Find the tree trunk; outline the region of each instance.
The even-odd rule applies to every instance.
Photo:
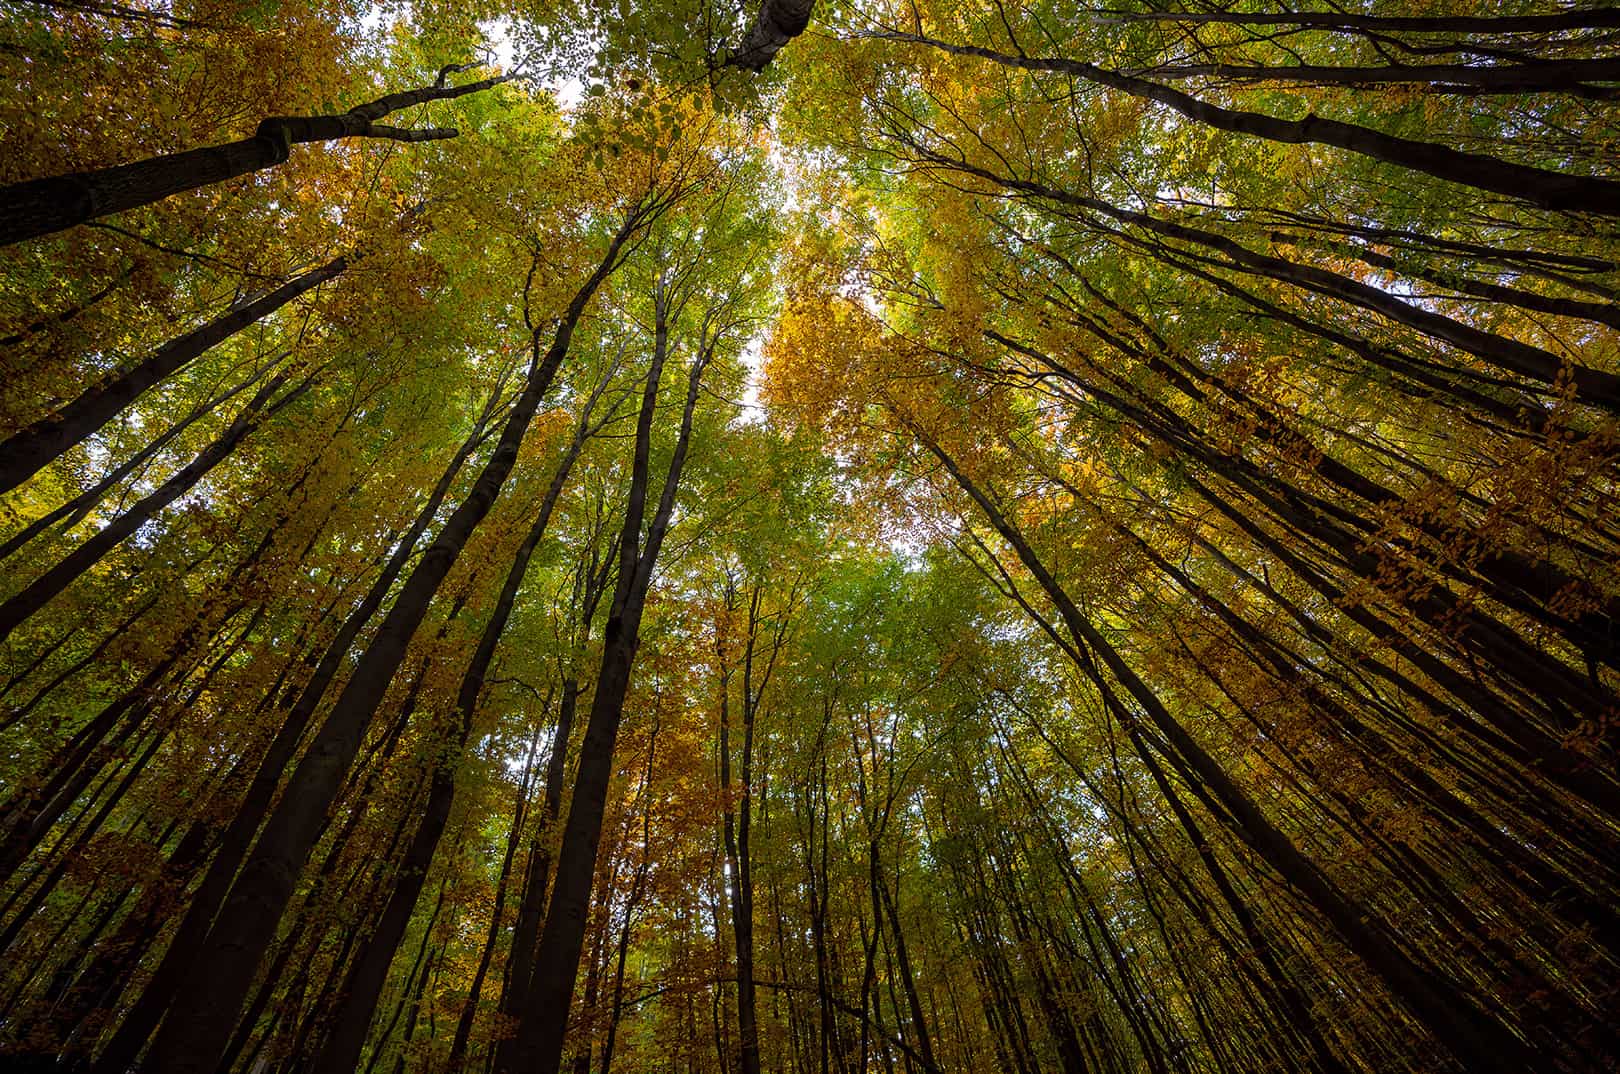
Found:
[[[507,419],[497,447],[470,492],[416,566],[309,749],[290,778],[281,803],[271,815],[194,963],[195,967],[153,1044],[153,1062],[173,1074],[211,1074],[226,1044],[245,995],[323,823],[326,812],[359,746],[362,734],[387,689],[432,598],[499,493],[515,463],[524,434],[567,352],[573,330],[593,294],[618,264],[621,249],[645,217],[644,205],[627,215],[599,265],[569,303],[546,355],[532,365],[527,385]]]
[[[1147,685],[1129,667],[1049,573],[1020,533],[942,448],[919,432],[919,437],[1012,548],[1054,604],[1073,639],[1083,672],[1103,691],[1107,684],[1088,655],[1093,653],[1134,698],[1170,745],[1173,757],[1227,809],[1236,832],[1318,911],[1345,943],[1435,1037],[1473,1070],[1505,1072],[1543,1069],[1521,1042],[1489,1015],[1477,1010],[1455,993],[1447,994],[1435,986],[1440,982],[1382,936],[1324,875],[1275,827],[1207,752],[1198,745]]]
[[[688,446],[702,375],[712,351],[704,347],[693,361],[679,434],[661,494],[642,546],[652,427],[668,334],[664,302],[659,302],[653,359],[638,421],[630,490],[621,537],[619,575],[604,632],[603,656],[580,756],[570,808],[557,861],[556,878],[535,963],[527,1010],[512,1045],[497,1053],[496,1074],[557,1074],[561,1064],[567,1021],[582,948],[615,741],[639,641],[640,621],[655,562],[669,525]]]
[[[6,638],[21,624],[101,560],[106,554],[194,486],[234,451],[240,442],[263,423],[307,391],[311,383],[309,379],[270,404],[270,398],[285,382],[286,374],[273,378],[211,444],[155,491],[136,503],[15,595],[0,605],[0,641]]]
[[[17,487],[51,462],[84,441],[147,391],[211,348],[347,269],[350,259],[345,255],[304,273],[264,294],[238,303],[215,320],[173,340],[128,371],[107,382],[87,390],[57,413],[17,432],[0,445],[0,494]]]
[[[956,45],[913,34],[891,33],[876,36],[925,45],[951,54],[976,56],[1013,68],[1063,74],[1162,104],[1210,127],[1285,144],[1318,144],[1336,147],[1463,186],[1512,197],[1546,209],[1620,216],[1620,182],[1546,170],[1435,144],[1389,135],[1360,125],[1308,115],[1302,120],[1285,120],[1260,113],[1223,108],[1173,88],[1078,61],[1010,55],[977,46]]]
[[[443,86],[445,70],[436,86],[390,94],[341,114],[266,118],[251,137],[215,146],[161,156],[130,164],[21,182],[0,188],[0,246],[59,231],[82,222],[159,201],[174,194],[239,177],[286,162],[293,144],[356,137],[381,137],[410,143],[457,136],[454,129],[407,130],[377,124],[376,120],[403,108],[478,92],[512,79],[513,75],[498,76],[456,87]]]
[[[422,819],[403,861],[388,902],[377,925],[351,967],[343,988],[343,997],[332,1018],[334,1029],[313,1064],[314,1074],[350,1074],[356,1066],[395,951],[403,936],[455,802],[456,773],[462,764],[485,681],[534,551],[544,534],[587,435],[587,410],[547,489],[534,522],[514,556],[496,602],[460,686],[448,739],[440,746]]]

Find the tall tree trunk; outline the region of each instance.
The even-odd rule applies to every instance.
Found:
[[[259,380],[275,362],[236,385],[196,406],[184,417],[112,469],[93,486],[31,523],[0,546],[0,561],[4,560],[56,523],[62,522],[61,533],[65,534],[85,518],[110,491],[156,456],[166,446],[198,420],[212,413],[229,400]]]
[[[98,1059],[93,1074],[122,1074],[131,1065],[173,1000],[260,824],[317,708],[347,659],[351,646],[380,607],[429,526],[459,473],[485,434],[485,428],[498,403],[498,394],[492,395],[471,432],[441,474],[426,501],[358,606],[350,613],[317,661],[312,651],[308,660],[315,664],[310,678],[296,694],[288,693],[278,707],[287,712],[219,842],[219,848],[156,970]]]
[[[524,1020],[510,1046],[497,1053],[496,1074],[557,1074],[561,1064],[569,1011],[580,959],[616,737],[639,640],[640,622],[656,559],[668,529],[685,460],[703,372],[712,354],[712,345],[701,348],[692,365],[680,429],[661,493],[643,542],[642,532],[648,489],[652,425],[669,333],[665,302],[659,300],[654,353],[638,420],[630,489],[620,541],[619,575],[604,631],[603,655],[574,783],[574,792],[557,861],[556,877],[538,952]]]
[[[527,803],[535,773],[534,766],[541,724],[537,723],[530,743],[496,886],[490,923],[457,1025],[444,1068],[450,1074],[457,1074],[465,1065],[483,984],[487,976],[504,924],[504,913],[513,866],[522,837],[527,811]],[[553,694],[549,693],[542,711],[549,711]]]
[[[212,321],[174,339],[124,373],[87,390],[61,410],[11,435],[0,447],[0,494],[23,483],[45,466],[95,433],[144,393],[215,346],[346,270],[351,260],[346,254],[304,273],[259,296],[243,300]]]
[[[1442,991],[1437,980],[1381,934],[1260,810],[1175,718],[1143,680],[1135,674],[1047,570],[1023,536],[938,444],[918,430],[916,434],[1015,552],[1055,606],[1072,639],[1070,654],[1100,691],[1109,689],[1092,654],[1141,706],[1170,747],[1172,757],[1227,810],[1236,832],[1318,911],[1340,937],[1429,1031],[1472,1070],[1502,1072],[1543,1069],[1543,1065],[1503,1026],[1456,994]],[[1132,719],[1121,704],[1115,710]]]
[[[313,1063],[314,1074],[351,1074],[357,1063],[390,966],[405,931],[454,805],[457,771],[461,766],[487,676],[536,547],[544,535],[571,470],[590,431],[587,409],[550,482],[533,524],[515,554],[495,604],[459,688],[451,728],[439,750],[423,815],[381,918],[352,965],[344,983],[342,998],[332,1018],[333,1030]]]
[[[574,329],[595,291],[617,266],[623,246],[642,223],[651,203],[644,203],[627,214],[599,265],[572,299],[559,322],[553,342],[542,360],[537,335],[528,383],[508,417],[496,449],[475,484],[418,563],[304,757],[290,777],[286,791],[247,860],[194,963],[195,967],[153,1043],[152,1060],[162,1069],[179,1074],[210,1074],[224,1049],[246,993],[322,825],[327,810],[358,748],[363,732],[386,691],[433,596],[498,495],[514,465],[524,434],[568,350]]]
[[[1163,104],[1185,116],[1219,130],[1245,134],[1283,144],[1326,144],[1473,189],[1506,195],[1546,209],[1620,216],[1620,182],[1546,170],[1435,144],[1389,135],[1364,126],[1308,115],[1302,120],[1286,120],[1259,113],[1220,107],[1173,88],[1080,61],[1007,55],[984,47],[952,44],[914,34],[890,33],[876,36],[920,44],[956,55],[977,56],[1008,67],[1063,74]]]
[[[243,439],[287,405],[304,394],[312,384],[309,378],[271,404],[270,399],[286,380],[286,374],[272,378],[212,443],[150,495],[146,496],[77,547],[63,559],[0,606],[0,641],[101,560],[105,555],[190,489],[236,449]]]

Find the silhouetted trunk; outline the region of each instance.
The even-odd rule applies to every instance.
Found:
[[[351,967],[343,986],[343,997],[332,1017],[333,1030],[313,1063],[314,1074],[350,1074],[357,1063],[396,948],[403,937],[454,804],[457,772],[461,766],[485,681],[534,551],[545,533],[570,472],[588,435],[587,410],[547,489],[535,519],[515,555],[458,691],[452,725],[436,753],[439,759],[432,773],[429,793],[420,824],[402,863],[388,902],[376,926]]]
[[[307,380],[271,404],[270,398],[286,379],[285,373],[270,380],[219,437],[154,492],[137,502],[15,595],[0,605],[0,641],[9,636],[13,630],[95,565],[114,548],[190,489],[236,449],[239,443],[265,421],[307,391],[312,381]]]
[[[498,495],[516,461],[523,436],[567,352],[572,333],[593,293],[617,266],[623,245],[640,225],[647,209],[641,207],[627,216],[600,263],[570,303],[542,360],[537,351],[527,384],[506,421],[498,445],[474,485],[415,568],[304,757],[291,776],[279,806],[270,817],[198,955],[194,971],[176,998],[174,1008],[153,1045],[153,1061],[177,1074],[210,1074],[226,1043],[244,997],[322,825],[327,810],[358,748],[364,731],[388,687],[434,594]]]
[[[1318,144],[1332,146],[1467,187],[1512,197],[1543,208],[1620,217],[1620,182],[1545,170],[1440,145],[1389,135],[1361,125],[1307,115],[1303,120],[1288,120],[1211,104],[1174,88],[1074,60],[1010,55],[977,46],[957,45],[913,34],[891,33],[876,36],[928,46],[951,54],[977,56],[1008,67],[1066,75],[1168,106],[1179,113],[1214,128],[1285,144]]]
[[[4,560],[56,523],[61,522],[64,534],[82,521],[111,490],[152,459],[167,445],[198,420],[208,415],[261,378],[266,369],[195,407],[183,418],[112,469],[93,486],[31,523],[0,546],[0,561]]]
[[[280,706],[287,713],[236,810],[205,877],[193,895],[173,939],[153,975],[97,1061],[93,1074],[121,1074],[133,1061],[172,1002],[254,836],[318,706],[343,665],[355,640],[383,603],[434,517],[458,474],[485,434],[485,426],[498,404],[498,395],[492,395],[471,432],[440,476],[406,534],[399,540],[381,573],[323,651],[309,680],[296,695],[287,694]]]
[[[220,317],[171,341],[129,370],[86,391],[59,411],[11,435],[0,447],[0,494],[11,490],[103,427],[150,388],[167,378],[208,350],[346,270],[350,261],[345,255],[305,273],[260,296],[240,301]]]
[[[527,802],[534,775],[535,753],[538,747],[539,727],[537,723],[530,746],[518,792],[496,887],[490,922],[481,951],[478,964],[470,984],[445,1063],[445,1069],[452,1074],[461,1070],[466,1063],[467,1051],[477,1013],[480,994],[504,925],[504,912],[512,870],[527,814]],[[549,691],[543,710],[548,711],[553,696]]]
[[[210,147],[190,150],[113,167],[21,182],[0,188],[0,246],[59,231],[79,223],[162,200],[174,194],[235,178],[285,162],[294,144],[354,137],[377,137],[412,143],[456,136],[457,130],[428,128],[413,130],[381,125],[375,121],[404,108],[479,92],[512,79],[514,75],[498,76],[452,88],[442,83],[448,72],[466,67],[445,68],[434,86],[391,94],[339,114],[293,117],[273,117],[263,120],[252,137]]]
[[[1154,11],[1136,12],[1109,12],[1102,21],[1150,21],[1188,24],[1235,24],[1249,26],[1279,26],[1376,31],[1380,33],[1399,32],[1477,34],[1540,34],[1572,30],[1620,27],[1620,9],[1599,7],[1568,9],[1546,14],[1487,16],[1380,16],[1333,12],[1289,12],[1275,13]]]
[[[603,655],[576,774],[573,795],[558,857],[556,876],[536,959],[525,1016],[513,1041],[497,1053],[496,1074],[556,1074],[561,1066],[565,1032],[582,948],[614,747],[639,639],[640,621],[657,556],[667,532],[686,456],[702,375],[713,350],[706,345],[693,360],[679,434],[660,497],[643,541],[642,532],[648,489],[652,426],[668,338],[665,304],[659,293],[654,353],[638,419],[631,482],[620,542],[619,574],[604,631]]]
[[[1008,522],[999,509],[935,442],[918,436],[1011,547],[1048,596],[1073,639],[1070,655],[1098,688],[1111,696],[1100,668],[1091,662],[1094,655],[1140,706],[1170,745],[1170,757],[1227,809],[1236,833],[1322,914],[1331,927],[1436,1038],[1474,1070],[1507,1072],[1542,1068],[1515,1037],[1489,1015],[1477,1010],[1460,994],[1441,991],[1438,979],[1410,959],[1370,923],[1263,814],[1249,797],[1190,735],[1150,688],[1131,669],[1050,574],[1020,532]]]

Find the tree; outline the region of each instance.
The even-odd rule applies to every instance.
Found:
[[[1613,153],[1620,88],[1611,11],[1461,4],[1419,13],[1379,0],[1350,11],[924,0],[914,5],[408,2],[383,14],[339,0],[263,5],[32,0],[4,16],[1,186],[19,238],[0,249],[0,816],[0,1065],[38,1071],[517,1071],[846,1074],[1607,1072],[1620,1063],[1620,747],[1613,732],[1620,701],[1620,351]]]

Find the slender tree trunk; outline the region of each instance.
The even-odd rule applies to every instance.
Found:
[[[370,937],[365,941],[345,980],[342,999],[333,1016],[333,1031],[313,1063],[314,1074],[350,1074],[357,1064],[370,1023],[398,945],[403,937],[455,802],[457,771],[461,766],[487,676],[536,547],[543,536],[587,435],[588,410],[559,464],[532,525],[516,553],[458,692],[453,725],[439,750],[422,819],[403,862],[388,903]]]
[[[93,486],[31,523],[0,546],[0,561],[4,560],[56,523],[63,522],[61,533],[68,532],[88,515],[107,493],[158,455],[160,451],[199,419],[211,413],[262,377],[264,369],[233,387],[195,407],[183,418],[111,470]]]
[[[460,471],[481,440],[499,397],[492,396],[471,433],[445,468],[426,501],[358,606],[351,612],[316,663],[310,679],[296,695],[288,694],[279,706],[287,713],[219,842],[219,848],[157,969],[98,1059],[93,1074],[124,1074],[170,1006],[259,826],[319,704],[338,675],[355,640],[380,607],[434,517]]]
[[[1501,93],[1572,92],[1584,96],[1604,91],[1587,83],[1620,81],[1620,61],[1607,58],[1564,59],[1554,63],[1499,64],[1475,66],[1463,64],[1394,64],[1382,66],[1205,64],[1181,64],[1152,68],[1149,73],[1160,81],[1200,78],[1265,83],[1303,83],[1354,88],[1396,84],[1425,84],[1430,92]]]
[[[654,355],[638,421],[630,491],[621,538],[619,575],[605,628],[602,662],[580,755],[573,796],[557,862],[557,873],[535,964],[526,1016],[510,1046],[497,1055],[496,1074],[557,1074],[561,1064],[569,1010],[578,970],[615,742],[637,648],[641,616],[659,550],[667,532],[686,455],[703,371],[713,350],[703,347],[692,364],[681,426],[660,497],[642,544],[653,420],[669,331],[660,301]]]
[[[1336,30],[1364,30],[1382,33],[1399,32],[1474,34],[1541,34],[1575,30],[1620,27],[1620,9],[1599,7],[1567,9],[1546,14],[1486,16],[1378,16],[1336,12],[1287,12],[1279,13],[1151,11],[1139,12],[1107,12],[1102,21],[1147,21],[1180,23],[1185,25],[1220,24],[1303,27]]]
[[[1620,181],[1556,172],[1506,161],[1498,158],[1386,134],[1364,126],[1308,115],[1302,120],[1291,120],[1214,105],[1174,88],[1074,60],[1015,56],[976,46],[957,45],[913,34],[891,33],[876,36],[919,44],[952,54],[977,56],[1008,67],[1063,74],[1162,104],[1183,115],[1214,128],[1286,144],[1318,144],[1332,146],[1467,187],[1512,197],[1546,209],[1620,216]]]
[[[1170,745],[1173,755],[1229,812],[1236,832],[1322,914],[1332,928],[1435,1037],[1474,1070],[1502,1072],[1543,1069],[1520,1041],[1490,1016],[1438,988],[1438,981],[1366,922],[1365,918],[1263,814],[1208,753],[1198,745],[1152,691],[1088,621],[1018,532],[979,488],[935,442],[917,435],[1012,548],[1055,605],[1072,638],[1082,669],[1100,689],[1107,689],[1099,668],[1089,662],[1093,653],[1139,704]]]
[[[45,466],[95,433],[144,393],[215,346],[346,270],[351,260],[346,255],[304,273],[266,293],[243,301],[212,321],[172,340],[128,371],[87,390],[58,412],[11,435],[0,447],[0,494],[23,483]]]
[[[271,403],[270,398],[287,379],[283,374],[268,382],[222,434],[158,489],[145,497],[76,548],[63,559],[0,606],[0,641],[96,564],[114,548],[190,489],[236,449],[243,439],[310,388],[309,379]]]
[[[567,352],[572,333],[594,292],[618,265],[621,249],[645,218],[647,204],[628,214],[599,265],[572,299],[558,325],[551,348],[531,368],[528,384],[508,417],[495,452],[471,490],[412,573],[302,761],[294,771],[280,805],[270,817],[199,953],[193,971],[153,1044],[153,1061],[172,1074],[210,1074],[225,1046],[248,987],[285,908],[332,799],[359,747],[361,736],[386,691],[433,596],[504,485],[529,424]]]
[[[531,740],[497,882],[490,923],[457,1025],[445,1065],[446,1071],[456,1074],[466,1065],[468,1048],[477,1012],[480,996],[504,923],[504,912],[513,866],[521,839],[527,814],[527,803],[534,775],[534,764],[541,725],[537,724]],[[544,709],[549,710],[551,699],[549,693]]]

